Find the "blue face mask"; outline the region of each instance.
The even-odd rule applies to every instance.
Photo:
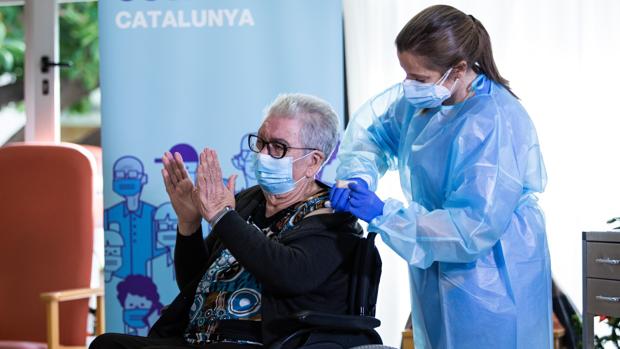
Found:
[[[123,311],[123,317],[124,323],[128,326],[132,328],[143,328],[148,326],[145,319],[148,313],[149,313],[149,309],[135,308],[137,309],[128,309]]]
[[[434,108],[439,106],[450,97],[455,86],[458,81],[457,79],[450,90],[443,85],[453,68],[449,68],[446,72],[436,83],[422,83],[415,80],[405,79],[402,84],[405,97],[407,98],[410,103],[419,108]]]
[[[119,195],[124,197],[128,196],[132,196],[140,193],[142,185],[141,179],[137,178],[124,178],[120,179],[115,179],[113,182],[113,191]]]
[[[119,270],[122,265],[122,258],[119,256],[106,256],[105,259],[105,265],[104,270],[109,272],[113,272]]]
[[[287,193],[293,190],[298,182],[304,178],[302,177],[296,182],[293,177],[293,163],[298,160],[299,160],[313,153],[311,152],[295,160],[291,157],[287,157],[276,159],[268,155],[260,153],[256,154],[255,159],[255,174],[258,184],[267,192],[271,194],[278,195]]]

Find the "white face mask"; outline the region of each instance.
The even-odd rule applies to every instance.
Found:
[[[444,74],[436,83],[423,83],[415,80],[405,79],[402,84],[405,97],[407,98],[410,103],[419,108],[432,108],[440,106],[444,101],[450,98],[458,80],[456,80],[451,89],[446,88],[443,84],[447,79],[453,69],[449,68]]]

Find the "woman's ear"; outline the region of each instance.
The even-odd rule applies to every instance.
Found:
[[[325,159],[325,156],[322,151],[314,151],[309,157],[310,165],[307,169],[305,174],[307,178],[313,178],[317,174],[321,167]]]
[[[467,71],[468,65],[466,61],[465,60],[461,60],[460,62],[453,67],[453,72],[452,76],[454,80],[458,79],[462,79],[465,75]]]

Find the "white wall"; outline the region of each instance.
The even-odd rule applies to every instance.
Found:
[[[550,182],[540,202],[545,211],[554,278],[581,309],[581,232],[585,230],[607,229],[605,220],[620,215],[620,156],[619,152],[620,114],[616,106],[620,91],[620,1],[614,0],[519,0],[471,0],[442,1],[472,15],[484,24],[491,37],[497,65],[502,75],[507,78],[536,124]],[[344,0],[349,109],[354,112],[363,102],[389,85],[405,78],[396,58],[394,42],[396,34],[411,17],[424,8],[438,2],[419,0],[415,1],[399,0],[382,1],[372,0]],[[384,267],[378,314],[384,324],[380,330],[386,344],[398,347],[404,322],[403,313],[408,311],[408,276],[403,262],[385,247],[381,247]],[[391,173],[380,185],[380,197],[400,197],[398,178]]]

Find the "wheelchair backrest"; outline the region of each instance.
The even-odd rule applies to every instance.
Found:
[[[354,263],[349,286],[349,311],[351,315],[374,316],[375,314],[378,291],[381,273],[382,264],[380,256],[375,244],[376,233],[369,232],[366,238],[361,238],[356,249]]]

